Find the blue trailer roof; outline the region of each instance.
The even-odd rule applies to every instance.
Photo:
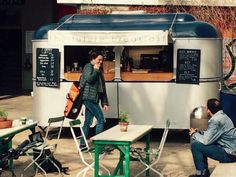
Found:
[[[124,14],[120,14],[100,15],[85,15],[73,14],[67,15],[63,17],[59,20],[59,23],[64,23],[62,22],[69,23],[118,23],[125,23],[144,22],[171,22],[175,20],[175,22],[194,21],[198,20],[192,15],[187,13],[177,13],[179,14],[173,13],[161,13],[157,14],[128,14],[130,15]]]
[[[177,38],[219,38],[220,35],[217,29],[212,25],[206,22],[196,21],[195,17],[189,14],[177,14],[175,17],[175,14],[155,14],[123,15],[115,15],[112,14],[108,15],[82,15],[68,16],[62,17],[58,23],[50,24],[43,26],[36,31],[35,35],[35,39],[47,39],[49,30],[67,30],[96,31],[118,31],[141,30],[168,30],[172,27],[172,37]],[[175,20],[173,24],[174,18]]]

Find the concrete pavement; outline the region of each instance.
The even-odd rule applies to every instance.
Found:
[[[188,141],[188,137],[184,135],[183,131],[176,130],[172,130],[169,134],[160,162],[155,168],[161,171],[167,177],[186,177],[195,172],[194,164],[193,164],[191,152],[189,148],[190,146]],[[68,177],[75,177],[77,173],[84,167],[78,155],[76,147],[72,137],[69,133],[65,133],[59,144],[58,150],[55,156],[62,164],[70,169]],[[0,106],[7,110],[9,115],[9,119],[16,119],[20,117],[24,116],[32,118],[32,102],[33,98],[28,94],[4,95],[0,96]],[[106,156],[102,162],[111,172],[118,160],[119,156],[118,151],[114,150],[112,153]],[[17,177],[20,175],[25,166],[31,162],[27,157],[23,156],[14,161],[14,167]],[[27,131],[17,135],[13,139],[13,148],[29,137],[27,136],[32,132]],[[154,130],[151,134],[151,148],[157,147],[159,142],[159,138],[162,132]],[[138,170],[145,169],[140,163],[136,162],[131,162],[130,165],[131,177],[135,175]],[[209,166],[211,172],[219,162],[209,159]],[[25,176],[30,177],[35,174],[32,168],[27,171]],[[132,145],[142,147],[144,146],[144,142],[140,141]],[[89,171],[86,176],[87,177],[93,176],[93,171]],[[53,173],[48,176],[58,176],[57,173]],[[150,176],[152,177],[157,176],[151,172]],[[10,174],[6,172],[2,176],[6,175],[8,177]],[[43,176],[39,174],[38,176]]]

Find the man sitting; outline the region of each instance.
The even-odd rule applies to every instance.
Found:
[[[189,134],[191,138],[191,149],[194,162],[196,169],[196,174],[190,177],[209,177],[210,175],[208,168],[207,156],[222,163],[236,162],[236,131],[233,123],[229,117],[223,112],[219,99],[212,98],[207,101],[207,112],[209,119],[208,123],[208,127],[206,131],[200,131],[195,128],[189,128]]]

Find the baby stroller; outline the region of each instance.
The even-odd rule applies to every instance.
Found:
[[[14,174],[14,169],[9,165],[13,159],[15,160],[19,158],[19,156],[23,154],[28,146],[29,146],[29,142],[30,141],[26,140],[23,142],[15,149],[12,148],[7,150],[3,150],[3,151],[0,155],[0,177],[4,177],[3,175],[6,173],[11,173],[12,177],[16,177],[15,172]],[[3,144],[9,143],[5,140],[4,140],[0,142],[0,144],[5,145]],[[5,175],[8,176],[10,175]]]

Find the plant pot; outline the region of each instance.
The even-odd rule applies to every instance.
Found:
[[[12,120],[4,120],[6,121],[1,121],[0,124],[0,129],[8,128],[12,127]]]
[[[129,122],[119,122],[120,128],[121,133],[122,132],[126,132],[128,129]]]
[[[4,117],[5,118],[1,117],[0,119],[0,123],[2,121],[6,121],[8,119]]]

